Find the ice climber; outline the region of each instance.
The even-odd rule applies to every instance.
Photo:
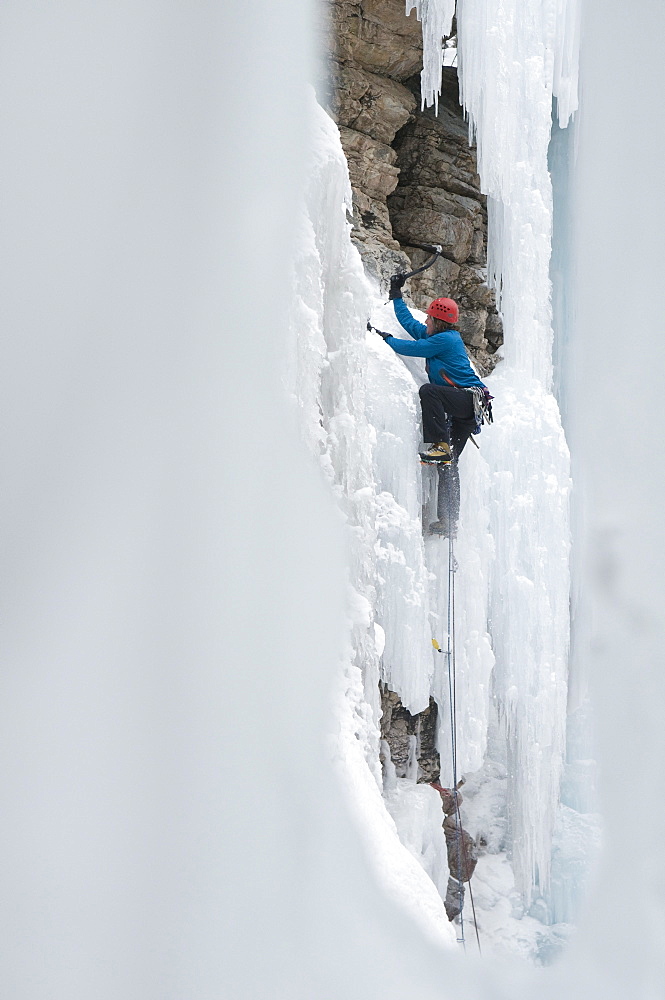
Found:
[[[431,786],[439,792],[445,817],[443,827],[446,843],[449,872],[449,876],[444,906],[450,922],[461,913],[464,902],[464,883],[470,881],[477,863],[477,849],[475,841],[467,831],[462,828],[458,810],[463,798],[458,790],[454,795],[452,790],[441,786],[438,782],[430,782]]]
[[[430,532],[454,537],[459,513],[460,494],[458,460],[471,434],[478,431],[483,407],[486,419],[491,419],[490,395],[486,387],[472,369],[464,344],[456,327],[460,312],[455,301],[448,298],[437,298],[429,305],[425,325],[415,319],[402,299],[402,288],[407,276],[398,273],[391,278],[389,296],[400,324],[414,339],[404,340],[377,330],[387,344],[399,355],[425,358],[429,382],[422,385],[419,391],[421,404],[424,442],[429,448],[420,454],[421,462],[439,465],[439,484],[437,508],[437,521],[430,525]]]

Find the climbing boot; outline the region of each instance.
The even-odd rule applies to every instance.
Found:
[[[427,463],[448,464],[452,462],[452,455],[450,445],[445,440],[432,445],[427,451],[419,453],[421,462],[427,464]]]

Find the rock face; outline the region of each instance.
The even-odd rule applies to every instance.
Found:
[[[436,746],[437,706],[434,699],[430,699],[429,707],[424,711],[416,715],[411,715],[403,706],[397,694],[382,685],[381,690],[382,717],[381,722],[381,737],[389,747],[391,761],[398,777],[413,776],[420,782],[428,782],[438,779],[440,772],[440,759]],[[386,762],[385,757],[382,761],[385,767]]]
[[[343,147],[347,156],[354,195],[353,237],[360,250],[369,273],[384,280],[397,271],[410,269],[409,261],[394,238],[386,199],[396,188],[399,176],[396,151],[391,147],[397,133],[411,118],[418,104],[413,92],[402,83],[420,71],[422,56],[421,27],[414,14],[405,17],[403,0],[365,0],[361,3],[338,0],[330,3],[331,93],[330,111],[340,127]]]
[[[460,111],[456,70],[446,66],[438,115],[431,109],[417,112],[393,140],[400,174],[398,185],[388,202],[393,231],[403,244],[410,240],[442,244],[443,255],[432,268],[411,280],[411,292],[414,303],[422,309],[438,294],[453,297],[460,305],[460,331],[465,342],[486,372],[489,357],[503,341],[501,322],[497,313],[494,292],[486,285],[487,241],[487,212],[485,196],[481,194],[476,168],[475,149],[469,146],[468,130]],[[410,252],[415,267],[422,263],[426,255],[418,250]],[[410,85],[419,88],[419,81],[411,80]]]
[[[348,163],[354,195],[352,236],[362,255],[367,272],[386,285],[391,274],[421,265],[427,255],[407,245],[411,241],[442,244],[444,255],[432,268],[408,282],[405,297],[421,309],[439,294],[455,298],[461,309],[460,331],[483,374],[493,368],[492,354],[502,342],[502,331],[493,293],[486,285],[487,212],[476,171],[475,150],[468,144],[468,131],[459,106],[456,71],[448,66],[444,71],[444,88],[437,118],[431,110],[420,111],[420,71],[422,63],[422,29],[413,12],[406,18],[403,0],[329,0],[331,50],[329,110],[338,123]]]

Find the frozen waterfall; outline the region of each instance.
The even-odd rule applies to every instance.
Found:
[[[368,308],[379,326],[392,322],[348,242],[344,164],[331,121],[303,98],[314,31],[312,7],[303,0],[237,5],[156,0],[36,3],[7,0],[0,11],[0,100],[3,466],[1,847],[2,995],[17,1000],[288,1000],[449,1000],[660,998],[665,987],[661,765],[664,753],[662,448],[657,447],[662,404],[649,379],[665,365],[659,295],[665,213],[661,181],[665,13],[661,0],[633,4],[627,33],[625,3],[586,4],[582,33],[580,138],[577,174],[576,307],[568,397],[576,492],[586,546],[581,572],[586,599],[577,653],[587,659],[597,715],[605,844],[601,868],[570,946],[552,969],[483,960],[453,946],[437,890],[444,875],[438,803],[429,789],[389,773],[381,797],[376,687],[381,670],[415,710],[441,689],[441,665],[429,638],[443,639],[437,566],[447,543],[422,537],[419,514],[430,487],[411,463],[417,442],[416,369],[407,368],[363,330]],[[541,704],[505,660],[517,637],[494,623],[502,602],[540,612],[562,556],[528,549],[536,506],[544,512],[543,536],[562,516],[565,457],[545,367],[529,344],[515,342],[497,379],[497,425],[465,459],[463,513],[459,536],[460,680],[467,709],[459,746],[479,788],[468,799],[467,823],[489,824],[507,797],[506,747],[517,757],[557,686],[551,677]],[[574,5],[525,3],[554,45],[551,89],[563,120],[572,106]],[[500,851],[482,902],[486,932],[531,946],[545,925],[510,913],[516,898],[508,859]],[[557,607],[546,621],[520,622],[534,652],[553,651]],[[522,846],[522,878],[528,882],[544,845],[545,820]],[[518,281],[495,246],[505,305],[519,320]],[[527,757],[536,793],[545,804],[556,772]],[[502,246],[528,244],[528,224],[517,238],[504,205]],[[502,716],[487,711],[492,669],[501,679]],[[511,497],[501,543],[494,502],[502,490]],[[525,442],[526,466],[511,453],[504,428]],[[617,322],[617,288],[630,297],[630,321]],[[467,22],[466,68],[479,51]],[[534,74],[544,67],[541,49],[527,57]],[[536,461],[534,411],[545,443]],[[519,577],[504,579],[499,567],[519,563]],[[627,69],[616,58],[629,44],[635,55]],[[548,340],[531,303],[534,336]],[[505,835],[498,825],[485,829],[492,845]]]
[[[490,201],[490,277],[498,292],[505,328],[504,360],[488,382],[496,398],[497,423],[483,434],[481,454],[468,447],[461,459],[463,499],[456,555],[458,771],[487,772],[468,787],[487,797],[487,776],[491,770],[503,791],[503,836],[487,809],[469,802],[466,810],[495,852],[508,847],[525,912],[539,898],[536,913],[547,914],[553,835],[558,816],[565,748],[569,623],[569,455],[552,390],[552,321],[549,271],[552,225],[552,193],[547,161],[553,98],[557,98],[563,125],[576,106],[577,16],[575,5],[533,4],[525,10],[469,1],[457,11],[461,93],[478,149],[481,184]],[[367,765],[377,771],[377,683],[380,676],[413,714],[426,708],[431,694],[438,702],[443,781],[452,781],[446,658],[432,651],[432,638],[446,648],[448,543],[434,537],[423,540],[421,520],[436,488],[430,471],[418,468],[418,384],[426,379],[423,363],[395,359],[374,335],[365,336],[364,319],[371,311],[375,324],[399,333],[392,311],[358,275],[346,233],[330,219],[350,197],[330,175],[320,174],[321,142],[317,138],[308,203],[309,236],[302,239],[319,270],[298,262],[292,357],[287,380],[303,416],[303,433],[330,480],[348,526],[352,659],[364,677]],[[441,82],[441,37],[450,31],[452,7],[432,1],[416,5],[424,38],[423,102],[434,103]],[[386,640],[379,665],[372,635],[378,623]]]
[[[569,635],[569,455],[552,389],[552,324],[550,266],[553,208],[548,162],[553,98],[557,100],[561,126],[577,107],[578,17],[576,2],[488,3],[467,0],[458,10],[459,95],[469,119],[470,135],[476,139],[481,187],[488,194],[490,279],[496,288],[504,323],[504,361],[489,381],[500,415],[484,449],[491,472],[491,529],[496,547],[491,606],[493,648],[497,659],[493,684],[508,751],[510,817],[515,871],[526,900],[548,894],[553,831],[557,815],[564,756]]]

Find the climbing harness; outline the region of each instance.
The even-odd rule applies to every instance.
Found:
[[[475,422],[476,427],[473,433],[476,434],[480,433],[483,425],[493,423],[492,405],[491,402],[494,397],[489,392],[486,388],[482,388],[477,386],[467,389],[472,395]]]
[[[492,403],[491,402],[494,398],[486,387],[482,386],[463,387],[458,385],[441,369],[440,374],[449,385],[455,388],[462,389],[472,395],[473,410],[475,425],[472,435],[480,433],[483,425],[493,423]],[[426,369],[429,375],[428,360],[426,364]],[[475,439],[474,444],[479,447]]]

